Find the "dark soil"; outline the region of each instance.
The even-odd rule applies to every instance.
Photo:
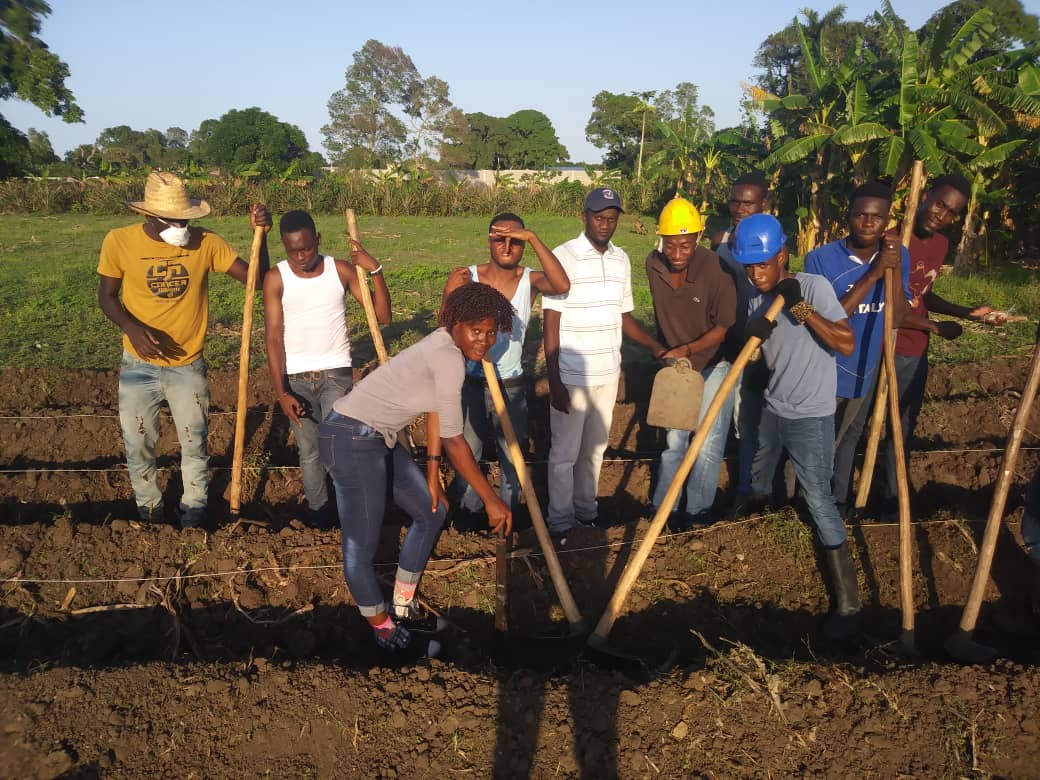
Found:
[[[1040,736],[1036,638],[1007,631],[1030,628],[1023,608],[1024,560],[1017,533],[1022,488],[1040,460],[1030,448],[1022,453],[977,636],[997,647],[1004,659],[987,666],[962,667],[945,654],[942,643],[956,627],[974,573],[976,552],[1028,361],[1013,356],[989,364],[934,369],[912,459],[917,657],[898,653],[900,621],[896,525],[866,520],[852,528],[865,606],[862,637],[848,644],[830,643],[819,630],[830,603],[807,525],[789,507],[687,534],[666,536],[657,544],[610,637],[615,648],[643,658],[648,668],[612,665],[565,637],[567,627],[531,531],[521,531],[510,569],[511,636],[496,636],[494,541],[482,534],[445,530],[422,586],[423,598],[456,624],[440,658],[389,669],[375,653],[341,576],[339,530],[321,531],[303,524],[302,489],[285,418],[272,413],[267,375],[257,371],[250,392],[242,522],[231,522],[227,502],[236,377],[213,372],[210,442],[214,470],[209,532],[135,522],[117,418],[115,373],[8,369],[0,376],[0,777],[508,777],[1037,776]],[[587,622],[594,625],[649,519],[648,496],[659,434],[641,425],[647,387],[631,380],[619,400],[601,486],[605,514],[621,524],[574,534],[559,557]],[[533,476],[542,488],[547,437],[544,386],[531,387]],[[166,420],[160,450],[171,500],[179,494],[175,434]],[[403,518],[389,517],[379,560],[391,578]],[[730,499],[725,472],[718,507]]]

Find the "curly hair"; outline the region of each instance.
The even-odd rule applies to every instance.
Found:
[[[500,331],[511,332],[514,310],[509,300],[493,287],[479,282],[471,282],[456,289],[447,298],[438,317],[438,324],[451,331],[455,324],[460,323],[476,322],[491,316]]]

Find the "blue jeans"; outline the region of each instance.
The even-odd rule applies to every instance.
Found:
[[[927,355],[913,357],[895,354],[895,362],[905,457],[909,462],[910,450],[910,440],[923,404],[929,367]],[[883,451],[886,478],[885,497],[889,499],[897,499],[898,491],[892,438],[889,436]]]
[[[446,515],[443,505],[438,504],[436,511],[431,511],[432,498],[424,474],[400,444],[388,448],[382,435],[364,423],[333,411],[319,426],[319,446],[321,459],[333,479],[341,528],[345,579],[362,616],[371,617],[386,611],[386,603],[374,566],[388,494],[392,494],[393,502],[413,519],[401,547],[398,575],[410,582],[417,582],[432,552]]]
[[[1027,488],[1025,508],[1021,525],[1021,532],[1028,557],[1035,562],[1040,563],[1040,468],[1034,474]]]
[[[180,444],[183,492],[180,504],[182,520],[186,517],[201,520],[206,510],[209,486],[207,437],[208,429],[209,395],[205,363],[202,357],[187,365],[175,367],[167,367],[145,362],[124,350],[121,365],[118,390],[120,423],[127,455],[127,464],[139,514],[142,519],[155,520],[161,518],[162,494],[156,482],[156,462],[155,447],[159,434],[161,405],[164,400],[168,403]]]
[[[856,453],[867,421],[872,411],[876,394],[877,377],[880,373],[880,368],[875,371],[873,379],[860,397],[851,399],[837,398],[837,408],[834,416],[836,431],[836,438],[833,444],[833,467],[832,490],[835,501],[841,504],[850,503],[852,482]]]
[[[483,382],[476,382],[467,378],[462,390],[462,403],[464,419],[464,436],[478,462],[482,458],[484,441],[487,433],[492,425],[497,440],[500,475],[499,493],[502,500],[515,512],[520,502],[521,486],[510,456],[507,442],[489,392]],[[508,414],[522,450],[527,438],[527,416],[526,382],[502,388]],[[472,487],[460,475],[456,475],[451,487],[451,495],[458,497],[461,507],[472,512],[481,512],[484,508],[483,503]]]
[[[322,371],[302,373],[288,376],[289,390],[308,405],[310,413],[298,423],[290,422],[298,448],[301,476],[308,505],[312,511],[322,510],[328,502],[328,496],[325,467],[321,463],[318,448],[318,432],[320,422],[332,411],[333,403],[352,389],[352,368],[344,367]]]
[[[762,372],[768,380],[768,372],[762,360],[745,367],[735,395],[734,404],[734,413],[738,442],[738,474],[736,482],[736,494],[746,496],[751,494],[752,466],[758,447],[758,432],[764,406],[764,385],[762,381]]]
[[[709,510],[714,502],[735,395],[730,391],[723,406],[712,425],[686,482],[686,513],[693,515]],[[661,455],[656,488],[653,497],[654,508],[660,507],[682,460],[686,454],[693,432],[675,429],[666,429],[666,448]],[[702,370],[704,385],[698,418],[699,425],[730,368],[730,363],[724,360]],[[677,503],[670,511],[677,512],[679,508]]]
[[[752,481],[752,493],[756,495],[770,495],[773,479],[781,455],[785,450],[794,468],[822,545],[828,548],[836,548],[846,540],[846,530],[839,514],[831,491],[834,433],[834,416],[794,419],[781,418],[766,407],[763,411],[759,434],[759,448],[754,459]]]

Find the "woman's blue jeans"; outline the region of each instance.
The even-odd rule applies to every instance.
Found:
[[[389,449],[382,435],[364,423],[333,411],[321,424],[319,430],[319,448],[321,459],[333,480],[341,526],[345,580],[363,617],[372,617],[386,611],[386,602],[374,566],[387,499],[392,497],[393,502],[411,517],[412,523],[401,547],[398,574],[408,581],[417,582],[425,567],[447,515],[442,505],[431,511],[432,498],[424,474],[400,444]]]

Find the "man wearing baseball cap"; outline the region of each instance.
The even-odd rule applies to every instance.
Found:
[[[147,177],[143,200],[126,202],[130,209],[145,216],[145,222],[109,231],[103,242],[97,270],[100,276],[98,300],[103,313],[124,332],[119,385],[119,411],[130,477],[140,518],[151,522],[162,519],[162,495],[157,480],[155,447],[159,434],[159,414],[162,401],[167,402],[180,440],[183,490],[179,505],[180,527],[195,527],[204,523],[209,481],[207,447],[209,394],[202,351],[208,323],[208,273],[219,270],[244,284],[248,267],[227,242],[208,230],[189,226],[189,221],[211,213],[207,202],[189,197],[184,183],[175,175],[153,171]],[[269,229],[272,219],[264,206],[253,205],[250,216],[251,226]],[[269,265],[266,237],[261,249],[259,275],[262,279]]]
[[[630,260],[626,252],[611,243],[622,209],[620,197],[612,188],[596,188],[586,196],[582,213],[583,233],[553,250],[571,282],[568,293],[543,296],[544,344],[550,390],[550,418],[551,438],[548,479],[549,501],[547,524],[551,532],[561,537],[578,524],[595,525],[600,522],[596,497],[603,455],[607,445],[620,374],[622,332],[628,333],[633,323],[643,336],[647,335],[630,316],[633,308]]]
[[[854,348],[854,336],[846,313],[827,279],[817,275],[788,272],[786,238],[778,221],[770,215],[756,214],[743,219],[737,227],[733,255],[743,265],[758,294],[748,302],[747,333],[762,339],[761,352],[770,373],[759,432],[759,443],[752,467],[752,494],[768,496],[779,459],[785,450],[794,467],[815,526],[835,593],[835,610],[823,629],[828,636],[841,639],[856,632],[860,605],[855,566],[850,555],[844,526],[831,491],[836,374],[835,353],[850,355]],[[778,293],[784,298],[784,308],[773,325],[762,316]]]

